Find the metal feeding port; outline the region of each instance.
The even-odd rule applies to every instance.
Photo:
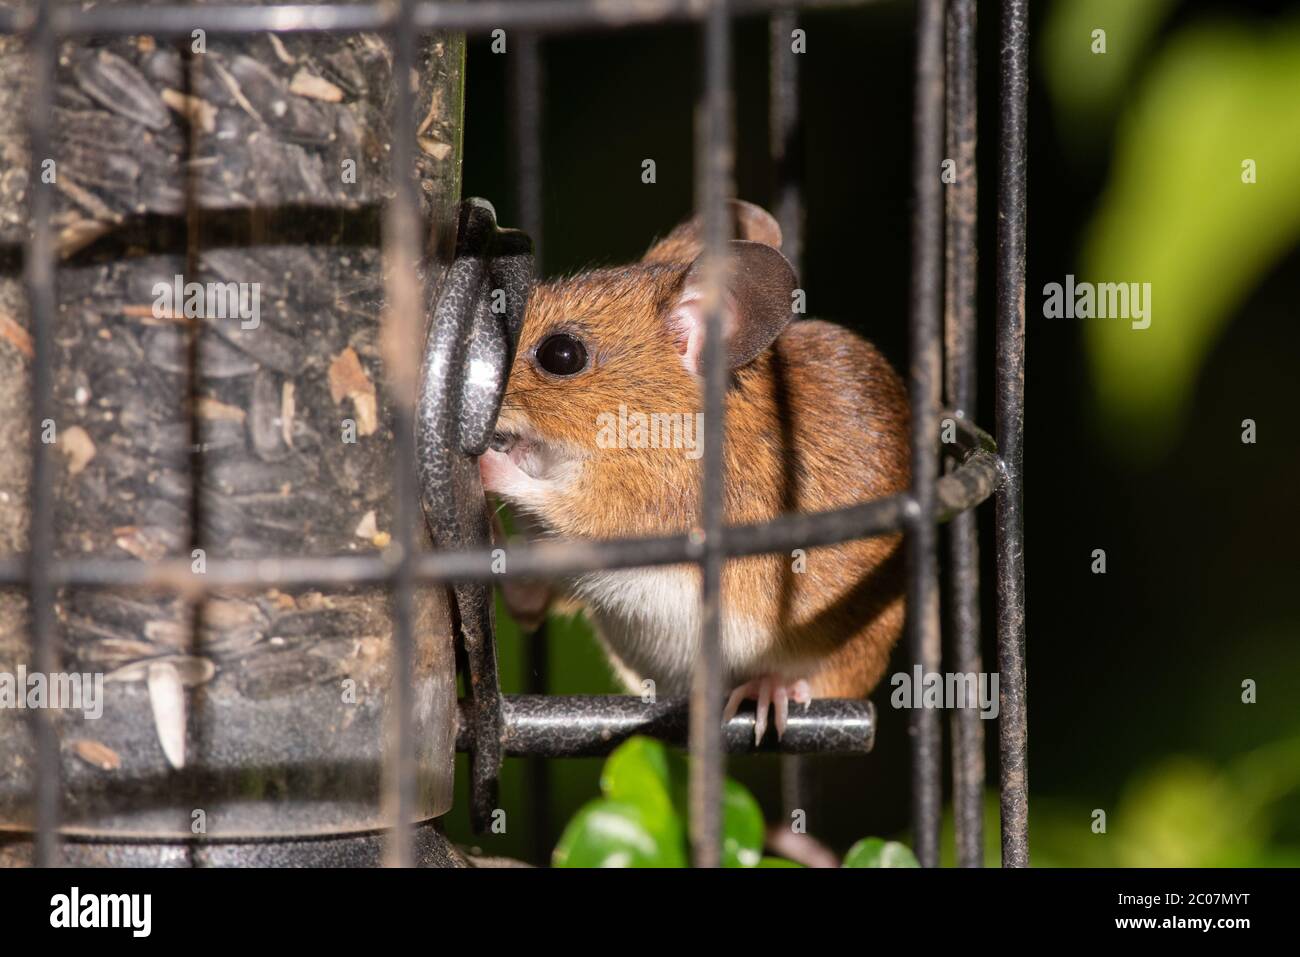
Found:
[[[691,850],[697,866],[719,865],[724,754],[750,751],[861,754],[872,748],[877,716],[867,700],[822,699],[792,713],[783,738],[755,745],[753,712],[722,721],[721,579],[726,560],[903,532],[909,656],[929,673],[941,668],[937,523],[951,521],[952,664],[979,672],[976,506],[995,497],[1003,864],[1027,865],[1022,490],[1027,2],[1002,3],[995,440],[975,426],[975,2],[918,0],[910,342],[911,488],[842,508],[735,527],[724,525],[722,449],[726,375],[718,314],[706,318],[702,520],[689,534],[494,546],[476,458],[491,446],[532,283],[540,217],[543,35],[579,30],[623,30],[675,21],[698,24],[704,65],[696,171],[705,254],[720,256],[732,175],[730,30],[737,15],[771,17],[771,152],[780,176],[775,205],[788,260],[800,266],[803,213],[797,152],[799,70],[788,48],[799,8],[837,3],[697,0],[261,5],[102,2],[36,3],[0,10],[0,133],[8,171],[0,179],[0,333],[0,397],[17,425],[0,483],[23,490],[0,507],[0,670],[104,677],[103,717],[84,725],[46,708],[0,711],[0,863],[468,865],[438,824],[451,805],[455,749],[470,753],[471,821],[482,830],[492,818],[503,757],[546,758],[605,754],[636,733],[690,749]],[[492,587],[504,579],[546,580],[599,570],[686,564],[702,569],[700,650],[689,697],[503,695],[498,681]],[[516,35],[511,116],[524,231],[502,229],[489,202],[460,198],[464,36],[505,29]],[[922,865],[938,865],[943,771],[938,712],[912,711],[914,845]],[[982,864],[983,736],[976,712],[954,717],[953,784],[959,863]],[[936,173],[947,155],[963,173],[947,193]]]

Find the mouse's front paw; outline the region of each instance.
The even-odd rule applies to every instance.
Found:
[[[733,718],[744,700],[756,700],[757,704],[755,723],[755,744],[760,743],[767,727],[769,706],[771,707],[778,738],[782,738],[786,728],[790,701],[803,704],[806,709],[812,698],[809,682],[801,679],[791,682],[782,676],[773,674],[761,676],[744,683],[732,691],[724,711],[723,721]]]

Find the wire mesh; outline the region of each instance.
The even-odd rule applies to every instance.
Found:
[[[697,533],[598,543],[541,543],[505,549],[509,576],[553,578],[591,570],[695,562],[703,568],[701,653],[689,705],[693,857],[698,866],[717,866],[721,859],[721,794],[725,750],[742,746],[750,732],[721,724],[720,581],[725,559],[905,531],[908,543],[909,644],[915,661],[934,671],[940,663],[935,523],[969,511],[997,491],[998,655],[1004,697],[999,737],[1003,864],[1028,864],[1027,818],[1022,481],[1027,55],[1027,2],[1003,0],[997,309],[997,448],[973,426],[974,3],[952,0],[947,25],[952,89],[946,101],[949,136],[970,175],[951,196],[947,212],[950,266],[948,399],[963,427],[956,468],[941,477],[934,434],[940,418],[942,254],[946,219],[938,175],[945,121],[944,10],[942,0],[919,0],[915,187],[918,204],[913,241],[910,387],[915,420],[911,492],[818,514],[786,516],[760,526],[723,526],[722,454],[725,383],[717,271],[707,323],[703,519]],[[696,158],[698,194],[711,260],[719,263],[731,176],[730,29],[734,16],[773,12],[772,150],[780,176],[777,210],[796,263],[801,253],[797,66],[774,52],[794,28],[794,9],[852,3],[761,0],[656,0],[619,6],[598,0],[491,0],[472,4],[401,1],[397,4],[93,7],[41,3],[0,11],[0,32],[25,34],[32,56],[34,83],[28,125],[33,163],[49,153],[57,42],[68,37],[212,34],[375,31],[392,42],[396,77],[411,72],[415,37],[423,29],[477,32],[506,27],[528,32],[515,89],[541,91],[541,34],[693,21],[701,27],[705,78]],[[397,417],[396,556],[267,557],[213,561],[200,580],[181,559],[140,562],[54,558],[49,448],[37,438],[52,409],[51,336],[57,289],[50,192],[33,188],[24,264],[33,346],[31,537],[27,554],[0,558],[0,585],[25,585],[30,599],[33,660],[46,673],[58,670],[53,597],[57,587],[169,589],[193,601],[214,589],[385,583],[396,596],[394,659],[400,720],[391,764],[393,864],[412,863],[411,816],[416,788],[409,693],[412,634],[411,596],[417,583],[498,581],[492,549],[419,553],[413,530],[420,514],[415,441],[414,368],[389,370],[391,397]],[[608,746],[611,726],[658,729],[668,739],[683,739],[682,702],[665,702],[667,719],[605,699],[580,714],[573,701],[520,696],[504,702],[506,752],[554,755],[584,727]],[[394,127],[393,178],[396,196],[386,215],[385,245],[394,262],[385,321],[412,327],[423,300],[414,266],[420,254],[416,184],[402,160],[413,152],[415,132],[399,121]],[[919,859],[937,865],[942,771],[938,717],[924,708],[914,713],[914,822]],[[57,864],[60,790],[58,737],[44,710],[32,711],[37,751],[36,864]],[[981,739],[967,728],[953,737],[961,863],[979,864],[976,801],[982,777]],[[978,661],[973,525],[967,516],[957,527],[952,552],[960,601],[957,659],[964,671]],[[830,750],[845,727],[869,740],[872,716],[854,703],[820,703],[803,728],[792,720],[790,751]],[[535,102],[521,96],[515,120],[529,152],[519,172],[526,223],[540,235],[540,92]],[[398,83],[396,117],[410,114],[411,90]]]

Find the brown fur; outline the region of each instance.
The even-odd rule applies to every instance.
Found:
[[[534,289],[502,412],[502,429],[522,415],[548,440],[565,442],[587,456],[574,483],[532,516],[549,535],[564,538],[610,538],[686,531],[698,523],[700,461],[660,449],[599,448],[596,441],[598,415],[617,411],[694,412],[702,408],[700,381],[684,369],[663,319],[676,301],[689,260],[700,248],[686,224],[653,248],[643,263],[588,272]],[[757,523],[786,513],[820,511],[880,497],[908,488],[908,406],[901,381],[873,345],[838,326],[815,320],[793,321],[770,349],[732,374],[726,420],[726,521],[731,524]],[[899,535],[808,550],[805,572],[794,573],[791,556],[780,554],[729,561],[724,572],[723,607],[739,607],[780,634],[770,656],[774,666],[812,661],[807,674],[814,696],[865,696],[880,679],[902,627],[904,609]],[[589,346],[591,368],[571,378],[548,377],[532,360],[533,349],[552,332],[571,330]],[[736,683],[754,675],[732,675]]]

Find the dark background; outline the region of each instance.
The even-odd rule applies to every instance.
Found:
[[[1300,842],[1299,773],[1292,764],[1300,731],[1295,480],[1300,464],[1293,413],[1300,255],[1294,245],[1236,309],[1200,372],[1189,422],[1153,462],[1125,455],[1095,411],[1079,322],[1044,320],[1039,307],[1043,285],[1076,271],[1082,232],[1107,182],[1114,117],[1101,125],[1092,151],[1073,149],[1041,79],[1043,5],[1033,4],[1031,38],[1025,497],[1032,850],[1038,863],[1295,863]],[[801,60],[807,226],[803,276],[811,315],[844,323],[874,341],[900,370],[905,369],[910,259],[914,6],[885,1],[857,10],[803,14],[809,51]],[[544,44],[544,275],[631,259],[693,209],[693,110],[701,79],[698,31],[686,26],[555,37]],[[876,751],[865,759],[818,759],[813,765],[810,830],[841,850],[862,835],[906,836],[909,802],[906,715],[888,708],[887,689],[876,691],[881,723]],[[463,194],[489,197],[506,225],[518,223],[506,113],[506,60],[481,40],[469,45]],[[980,423],[991,429],[996,193],[998,4],[980,9]],[[767,205],[774,175],[767,152],[768,26],[761,18],[740,20],[734,31],[738,196]],[[582,627],[555,626],[551,653],[552,689],[567,693],[615,690]],[[530,794],[515,760],[505,782],[506,835],[469,836],[461,772],[452,835],[493,852],[528,855]],[[1261,29],[1296,19],[1294,3],[1225,1],[1179,3],[1153,43],[1200,19],[1222,15]],[[553,835],[583,801],[595,796],[599,761],[555,762],[552,773]],[[732,760],[728,769],[755,790],[770,821],[781,813],[775,758]],[[993,668],[992,505],[982,508],[984,660]],[[505,622],[500,646],[506,691],[521,690],[518,638]],[[1243,799],[1275,808],[1242,837],[1219,819],[1239,815]],[[1111,843],[1090,832],[1091,811],[1111,814]],[[996,786],[996,725],[986,724],[990,784]],[[1256,419],[1260,440],[1248,446],[1239,437],[1243,417]],[[1258,704],[1240,702],[1244,678],[1259,682]],[[641,183],[642,159],[657,160],[658,183]],[[1107,550],[1107,575],[1090,572],[1094,548]],[[891,670],[907,667],[901,649]]]

